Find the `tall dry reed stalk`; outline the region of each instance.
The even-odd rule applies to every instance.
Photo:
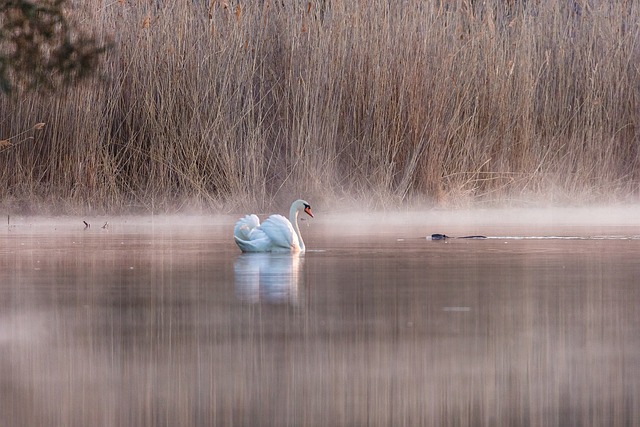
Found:
[[[0,152],[3,203],[25,209],[47,203],[52,210],[169,211],[192,207],[234,210],[239,205],[285,203],[296,193],[313,200],[352,199],[377,207],[418,200],[446,204],[482,202],[585,202],[638,199],[640,179],[640,26],[640,6],[630,1],[436,1],[263,1],[204,1],[89,2],[78,19],[85,25],[89,23],[112,44],[96,80],[51,96],[26,93],[0,99],[0,139],[6,139],[44,121],[48,126],[32,141]]]

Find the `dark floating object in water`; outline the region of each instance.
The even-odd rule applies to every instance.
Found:
[[[89,228],[90,228],[90,224],[83,220],[84,225],[85,223],[85,228],[84,228],[85,230]]]
[[[450,237],[444,234],[440,234],[436,233],[431,235],[431,240],[444,240],[448,238]]]
[[[457,239],[484,239],[488,238],[486,236],[478,235],[455,237],[448,236],[445,234],[443,234],[436,233],[431,235],[430,240],[436,240]]]

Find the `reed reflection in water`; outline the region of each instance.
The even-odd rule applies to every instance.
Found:
[[[304,235],[315,248],[301,257],[273,254],[239,254],[225,224],[219,228],[188,233],[174,233],[172,228],[131,233],[105,232],[3,233],[0,261],[0,426],[415,426],[497,426],[640,425],[640,394],[640,241],[453,241],[397,240],[388,235],[339,237],[316,226]]]

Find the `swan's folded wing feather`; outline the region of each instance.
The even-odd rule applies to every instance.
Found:
[[[260,226],[260,222],[258,217],[254,214],[251,214],[239,219],[236,223],[234,230],[234,237],[243,241],[247,241],[251,239],[251,234],[256,228]]]
[[[290,221],[281,215],[272,215],[261,224],[260,228],[269,238],[274,249],[290,250],[299,248],[299,244],[297,236]]]

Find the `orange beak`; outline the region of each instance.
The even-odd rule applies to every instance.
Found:
[[[313,218],[314,217],[311,211],[311,208],[309,207],[305,207],[304,210],[305,213],[309,215],[309,216]]]

